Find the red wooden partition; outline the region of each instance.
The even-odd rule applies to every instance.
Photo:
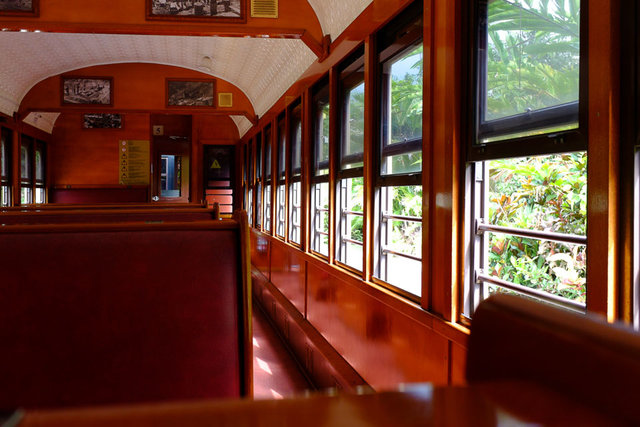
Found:
[[[2,275],[0,306],[0,411],[17,407],[35,408],[173,400],[251,396],[252,390],[252,360],[247,222],[245,213],[234,220],[155,224],[140,223],[44,225],[0,227],[0,271]]]
[[[80,209],[64,210],[59,209],[51,210],[11,211],[0,212],[0,225],[33,224],[55,224],[78,223],[96,223],[129,222],[139,221],[146,222],[179,221],[201,221],[219,218],[219,212],[203,207],[195,208],[178,208],[156,209],[143,208],[131,209],[124,208],[118,209],[90,209],[84,210]]]

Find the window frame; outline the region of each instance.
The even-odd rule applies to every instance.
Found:
[[[288,140],[287,135],[288,131],[286,111],[278,116],[276,123],[276,165],[275,169],[276,173],[275,182],[276,200],[275,204],[274,227],[274,235],[281,240],[286,240],[287,232],[287,157]]]
[[[2,193],[0,196],[0,207],[8,207],[12,205],[12,186],[13,176],[12,174],[13,170],[12,165],[13,167],[13,130],[5,127],[0,127],[0,143],[4,149],[4,158],[0,159],[0,161],[4,161],[5,170],[5,174],[0,176],[0,190]],[[5,203],[1,201],[5,199]]]
[[[401,217],[388,211],[388,193],[392,187],[415,186],[422,186],[423,163],[420,172],[392,173],[383,174],[384,157],[413,153],[418,152],[422,153],[424,132],[424,126],[420,138],[413,138],[405,142],[392,144],[388,141],[391,104],[391,81],[390,74],[384,72],[386,66],[394,62],[423,44],[423,6],[421,2],[416,2],[406,9],[377,34],[378,44],[377,60],[378,74],[378,113],[380,117],[374,159],[374,216],[373,221],[375,229],[373,247],[373,265],[371,281],[419,304],[423,295],[414,294],[388,281],[389,260],[388,255],[396,255],[419,262],[422,271],[422,256],[418,257],[393,251],[388,246],[390,236],[389,221],[395,219],[423,223],[422,217]],[[424,104],[424,87],[422,98]],[[422,283],[422,273],[419,281]],[[422,77],[424,83],[424,71]]]
[[[478,281],[477,266],[486,265],[487,261],[484,254],[488,253],[487,239],[483,237],[483,225],[476,221],[478,214],[486,219],[488,215],[488,207],[482,197],[482,182],[488,182],[487,161],[511,158],[542,156],[583,151],[588,152],[587,126],[588,122],[588,2],[582,0],[580,8],[580,38],[579,97],[577,104],[578,127],[574,129],[522,137],[515,136],[491,142],[481,142],[481,138],[486,136],[486,129],[481,129],[481,104],[483,100],[480,94],[485,88],[482,73],[486,73],[486,69],[481,60],[481,50],[486,44],[486,6],[490,0],[475,0],[468,11],[469,28],[474,29],[469,33],[467,50],[469,54],[467,58],[468,63],[462,63],[462,69],[468,73],[462,77],[468,86],[466,91],[468,109],[464,111],[466,121],[471,125],[466,127],[468,134],[463,136],[467,140],[463,157],[464,165],[464,214],[465,218],[464,243],[464,284],[459,295],[460,313],[460,321],[466,324],[470,321],[470,317],[481,299],[478,288],[483,285]],[[545,118],[543,114],[538,123],[544,123]],[[570,112],[566,117],[573,117],[574,112]],[[577,306],[571,308],[581,311]],[[550,302],[551,298],[543,298]]]
[[[34,144],[33,157],[33,177],[34,187],[33,200],[35,204],[43,204],[47,202],[46,188],[47,176],[47,146],[44,141],[36,139]],[[40,152],[42,167],[42,179],[38,179],[37,170],[38,165],[37,162],[37,153]],[[42,201],[38,201],[38,193],[42,193]]]
[[[331,126],[330,120],[331,114],[326,118],[329,122],[329,134],[325,136],[328,140],[327,160],[317,160],[321,157],[323,143],[321,139],[324,135],[323,116],[325,106],[331,107],[329,75],[320,79],[313,87],[311,91],[311,125],[312,129],[311,156],[312,171],[310,178],[310,205],[311,209],[309,226],[311,239],[309,247],[309,251],[313,254],[328,260],[331,246],[329,242],[332,237],[330,226],[328,224],[326,232],[319,228],[318,224],[321,220],[323,211],[327,217],[328,223],[331,215],[329,202],[326,209],[318,204],[318,194],[321,190],[317,187],[322,185],[326,186],[328,202],[330,198],[330,160],[333,147],[330,130]],[[327,237],[327,253],[325,254],[320,251],[322,235]],[[315,173],[326,169],[326,173]]]
[[[347,270],[360,276],[364,270],[364,256],[361,269],[347,264],[347,245],[351,243],[362,247],[362,251],[366,251],[366,242],[358,242],[345,235],[349,215],[362,217],[364,223],[364,196],[362,201],[363,209],[362,213],[347,210],[347,199],[345,194],[348,179],[364,178],[364,166],[349,168],[345,167],[352,163],[364,162],[364,145],[361,153],[351,153],[347,155],[343,154],[349,130],[348,125],[349,97],[350,91],[364,83],[364,93],[368,90],[364,73],[365,61],[364,45],[361,45],[346,59],[339,65],[338,96],[337,103],[340,109],[338,113],[339,121],[339,139],[334,148],[337,152],[337,161],[335,174],[336,178],[335,185],[336,193],[335,232],[334,263]]]
[[[273,235],[272,206],[273,178],[273,133],[272,124],[270,123],[263,128],[263,135],[264,165],[263,169],[264,173],[263,184],[263,202],[262,229],[266,234]]]
[[[287,107],[287,129],[289,155],[287,157],[287,208],[287,241],[294,246],[302,247],[302,170],[303,120],[302,103],[300,97]],[[296,154],[296,146],[299,164],[298,168],[294,168],[294,158]],[[296,190],[299,205],[294,204]],[[294,237],[297,229],[297,241]],[[296,211],[297,213],[297,224],[296,221]]]
[[[20,197],[21,205],[34,203],[34,184],[35,180],[34,176],[35,172],[34,162],[35,144],[35,138],[28,135],[22,134],[20,142]],[[23,176],[23,167],[25,166],[23,163],[23,150],[26,150],[26,164],[27,172],[26,176]],[[24,195],[26,191],[26,201],[24,201]]]

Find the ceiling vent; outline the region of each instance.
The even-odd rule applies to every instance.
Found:
[[[278,18],[278,0],[251,0],[251,17],[258,18]]]
[[[232,107],[233,105],[232,93],[219,93],[218,96],[218,106],[221,107]]]

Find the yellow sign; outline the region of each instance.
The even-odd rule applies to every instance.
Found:
[[[150,172],[150,158],[149,141],[137,140],[131,140],[127,141],[123,140],[119,142],[119,183],[123,185],[148,185]]]
[[[212,164],[211,169],[220,169],[221,167],[217,159],[214,159],[213,163]]]

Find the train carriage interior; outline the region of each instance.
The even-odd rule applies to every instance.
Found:
[[[640,126],[640,3],[617,0],[138,0],[0,0],[0,421],[12,426],[95,425],[496,425],[500,424],[601,425],[640,423]]]

